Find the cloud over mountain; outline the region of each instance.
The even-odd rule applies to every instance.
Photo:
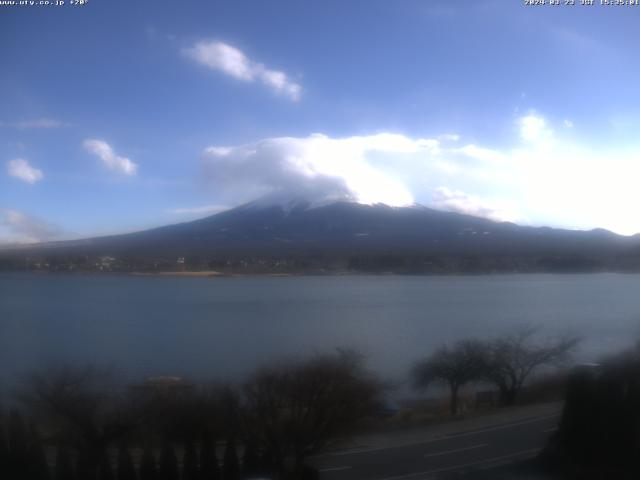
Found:
[[[381,203],[397,206],[412,204],[414,200],[410,190],[392,174],[402,159],[421,154],[426,155],[439,148],[439,141],[431,139],[414,139],[398,134],[382,133],[374,135],[332,138],[322,134],[314,134],[303,138],[285,137],[265,139],[255,143],[230,147],[210,146],[203,153],[203,160],[206,177],[215,189],[233,196],[241,192],[247,201],[265,195],[283,195],[302,198],[318,204],[341,200],[370,204]]]
[[[0,238],[3,243],[32,243],[50,240],[56,237],[60,234],[60,230],[55,226],[39,218],[15,210],[0,208]]]
[[[431,205],[435,208],[441,210],[448,211],[485,218],[496,221],[517,221],[518,215],[503,209],[498,208],[483,201],[476,196],[467,194],[458,190],[452,190],[446,187],[438,187],[433,194],[433,200]]]

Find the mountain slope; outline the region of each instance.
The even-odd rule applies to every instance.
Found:
[[[289,207],[250,204],[195,221],[129,234],[33,246],[28,249],[30,255],[99,257],[109,256],[159,260],[174,262],[177,257],[197,258],[202,262],[242,259],[250,261],[260,258],[284,257],[301,259],[318,258],[341,260],[344,265],[364,256],[392,256],[398,258],[448,258],[473,257],[499,259],[529,259],[524,263],[542,262],[546,259],[589,259],[590,265],[595,261],[607,268],[621,258],[636,258],[640,244],[637,237],[623,237],[604,230],[582,231],[527,227],[448,212],[438,211],[419,206],[400,208],[377,205],[372,206],[353,203],[337,203],[309,209],[308,204],[300,203]],[[26,250],[14,250],[11,255],[25,255]]]

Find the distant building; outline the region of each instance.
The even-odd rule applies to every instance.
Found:
[[[178,257],[176,262],[178,270],[181,271],[185,271],[186,267],[185,261],[185,257]]]

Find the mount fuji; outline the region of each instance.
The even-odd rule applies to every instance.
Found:
[[[567,271],[640,270],[640,238],[622,236],[600,229],[585,231],[523,226],[455,213],[436,210],[422,206],[392,207],[382,204],[368,205],[343,201],[315,203],[302,199],[283,198],[259,200],[198,220],[132,233],[70,241],[38,244],[0,251],[0,268],[21,265],[25,258],[46,258],[54,262],[66,263],[105,257],[117,258],[129,270],[174,265],[178,258],[191,268],[223,268],[228,270],[269,271],[275,265],[299,271],[386,271],[416,273],[490,272],[497,271]]]

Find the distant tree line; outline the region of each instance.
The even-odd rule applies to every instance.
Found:
[[[214,270],[226,273],[330,273],[341,272],[419,274],[443,274],[462,273],[475,274],[529,272],[579,272],[584,273],[608,271],[640,272],[640,256],[634,255],[611,256],[591,254],[510,254],[480,253],[470,254],[403,252],[394,253],[374,252],[369,253],[341,251],[321,252],[307,252],[257,255],[192,253],[178,250],[172,255],[149,252],[133,255],[112,253],[113,257],[106,261],[103,254],[80,255],[75,253],[53,252],[30,250],[28,256],[21,250],[0,252],[0,271],[97,272],[125,272],[192,271]]]

